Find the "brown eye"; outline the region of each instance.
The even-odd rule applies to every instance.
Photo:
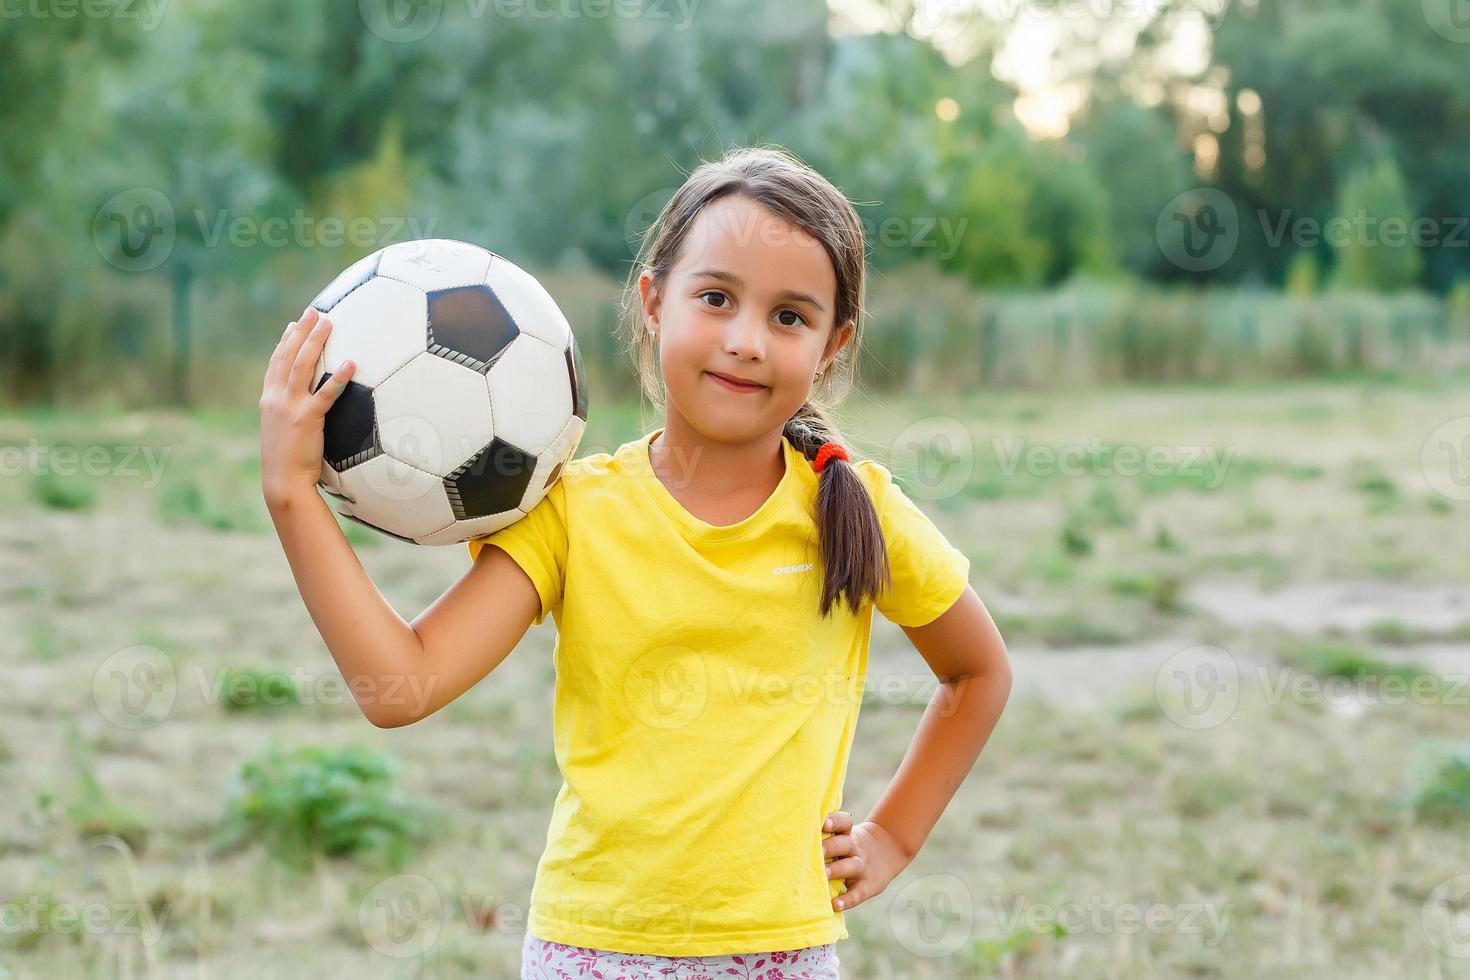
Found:
[[[706,291],[700,294],[701,299],[711,295],[720,297],[722,299],[726,298],[723,293],[716,291]],[[724,307],[715,307],[719,309]]]
[[[790,309],[786,309],[781,311],[778,316],[789,314],[797,319],[795,323],[783,321],[783,325],[790,326],[795,326],[805,324],[806,320],[801,314],[794,310]]]

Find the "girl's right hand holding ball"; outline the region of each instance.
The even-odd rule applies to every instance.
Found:
[[[356,366],[350,359],[331,373],[331,378],[314,393],[310,389],[315,369],[332,324],[313,307],[309,307],[299,320],[288,324],[269,361],[259,405],[261,413],[261,488],[268,506],[274,506],[309,492],[314,497],[323,459],[325,414],[344,389]]]

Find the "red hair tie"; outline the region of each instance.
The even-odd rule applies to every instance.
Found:
[[[814,471],[820,474],[829,459],[838,458],[848,462],[848,455],[845,449],[840,443],[830,441],[823,444],[818,451],[812,464]]]

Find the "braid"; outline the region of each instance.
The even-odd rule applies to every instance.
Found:
[[[853,464],[842,456],[830,456],[820,470],[816,508],[816,521],[823,568],[823,583],[820,611],[824,618],[839,600],[845,600],[854,614],[892,583],[884,535],[870,496]],[[824,444],[842,441],[834,426],[809,402],[783,427],[783,434],[809,460],[814,460]]]

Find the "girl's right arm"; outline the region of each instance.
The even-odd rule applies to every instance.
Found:
[[[331,325],[312,308],[287,327],[269,363],[260,403],[262,426],[261,473],[264,498],[300,593],[315,624],[364,715],[379,728],[401,727],[427,716],[457,698],[499,665],[524,635],[540,609],[540,598],[531,580],[502,549],[485,547],[467,573],[410,623],[404,621],[381,594],[357,558],[330,509],[316,489],[323,453],[323,419],[356,367],[347,361],[315,394],[309,391],[311,377]]]

